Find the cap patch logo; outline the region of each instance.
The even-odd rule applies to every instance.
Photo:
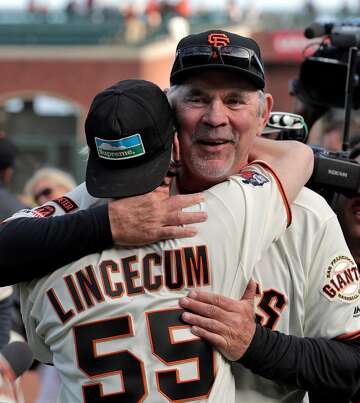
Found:
[[[140,134],[136,134],[121,139],[113,140],[108,140],[95,137],[96,148],[99,158],[110,160],[121,160],[135,158],[145,154],[145,151]]]
[[[325,279],[325,283],[321,291],[323,295],[331,301],[338,300],[348,303],[352,303],[360,298],[360,277],[358,269],[355,263],[349,257],[340,255],[332,259],[326,271]]]
[[[262,186],[270,180],[260,173],[252,171],[243,171],[238,175],[242,178],[243,178],[242,182],[246,184],[250,184],[254,186]]]
[[[226,34],[218,33],[212,33],[208,35],[208,43],[213,46],[219,47],[220,46],[225,46],[229,44],[230,43],[230,39],[229,38]]]

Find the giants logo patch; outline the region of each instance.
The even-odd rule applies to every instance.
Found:
[[[332,259],[326,271],[325,283],[321,291],[323,295],[331,301],[338,300],[348,303],[352,303],[360,298],[360,278],[358,269],[353,260],[346,256],[339,255]]]
[[[261,186],[270,181],[262,174],[257,172],[251,171],[243,171],[238,175],[243,178],[242,182],[246,184],[250,184],[254,186]]]
[[[36,217],[47,217],[53,215],[55,211],[55,207],[54,207],[50,205],[46,205],[42,206],[33,210],[32,209],[32,214]]]
[[[53,202],[60,206],[65,212],[66,213],[68,213],[78,208],[77,204],[72,200],[69,198],[65,196],[62,197],[54,200],[53,201]]]

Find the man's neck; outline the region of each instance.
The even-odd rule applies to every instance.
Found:
[[[210,179],[195,175],[187,172],[180,168],[177,174],[177,185],[179,193],[184,194],[201,192],[217,184],[222,182],[228,178],[226,177],[222,177]]]

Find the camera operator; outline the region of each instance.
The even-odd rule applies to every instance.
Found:
[[[360,194],[355,196],[349,197],[342,194],[337,194],[334,206],[335,212],[336,212],[345,237],[346,241],[358,267],[360,270]],[[360,145],[358,145],[350,152],[350,157],[360,163]]]
[[[330,44],[321,47],[307,60],[301,66],[299,79],[292,82],[290,94],[295,96],[294,108],[296,113],[302,114],[310,130],[316,121],[324,115],[332,107],[345,107],[345,123],[349,128],[351,108],[359,108],[360,104],[359,81],[359,63],[360,59],[358,35],[360,28],[356,26],[335,26],[329,29],[329,34],[334,30],[334,37],[330,37]],[[331,204],[337,215],[347,243],[359,270],[360,269],[360,189],[345,192],[340,189],[336,192],[330,191],[332,197]],[[354,135],[349,140],[350,152],[347,159],[341,151],[333,156],[337,160],[351,161],[360,163],[360,146],[358,142],[358,135]],[[352,41],[355,46],[354,51],[356,55],[354,64],[355,68],[351,72],[351,59],[348,47],[344,46],[345,38],[347,43]],[[335,82],[333,86],[326,86],[326,82],[336,69],[342,69],[341,74],[337,76],[341,84]],[[360,316],[360,308],[355,306],[353,314],[355,322]],[[360,169],[351,172],[355,177],[354,183],[358,183]],[[351,401],[360,402],[360,387]],[[347,144],[347,135],[345,126],[343,142]],[[344,60],[348,60],[347,71],[344,70]],[[314,402],[320,400],[317,396],[313,395]],[[320,181],[326,182],[326,178],[319,177]],[[351,104],[348,100],[349,92],[351,96]],[[333,91],[335,95],[329,95],[329,91]],[[355,40],[351,35],[356,33]],[[333,43],[342,45],[336,47]],[[345,73],[347,74],[345,87]]]
[[[333,24],[320,25],[315,23],[305,30],[305,35],[310,32],[310,36],[320,33],[325,30],[328,35],[328,42],[322,42],[317,50],[302,63],[298,80],[293,80],[290,84],[290,94],[294,96],[294,112],[304,116],[309,131],[319,118],[328,119],[331,115],[331,108],[348,107],[350,112],[347,116],[345,111],[345,122],[349,128],[351,107],[356,109],[360,107],[359,72],[360,53],[357,49],[360,44],[358,40],[360,29],[357,25]],[[331,204],[337,215],[348,245],[358,267],[360,262],[360,189],[355,189],[351,192],[338,189],[336,193],[333,187],[329,193],[331,197]],[[332,155],[335,160],[347,162],[351,161],[360,163],[360,147],[358,143],[359,135],[353,135],[348,141],[345,129],[337,152]],[[349,48],[350,43],[356,46],[354,69],[351,70],[351,62]],[[337,79],[332,87],[326,85],[328,80],[337,73]],[[343,140],[352,151],[347,155],[341,151],[344,147]],[[318,177],[318,181],[326,183],[327,178]],[[347,104],[347,98],[351,94],[351,103]],[[332,151],[329,146],[324,145],[326,151]],[[360,175],[360,167],[359,174],[355,171],[350,174],[356,176]],[[349,83],[354,83],[349,87]]]

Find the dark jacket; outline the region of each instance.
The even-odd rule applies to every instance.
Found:
[[[0,183],[0,222],[19,210],[25,208],[25,206],[11,193],[6,189],[2,183]]]

